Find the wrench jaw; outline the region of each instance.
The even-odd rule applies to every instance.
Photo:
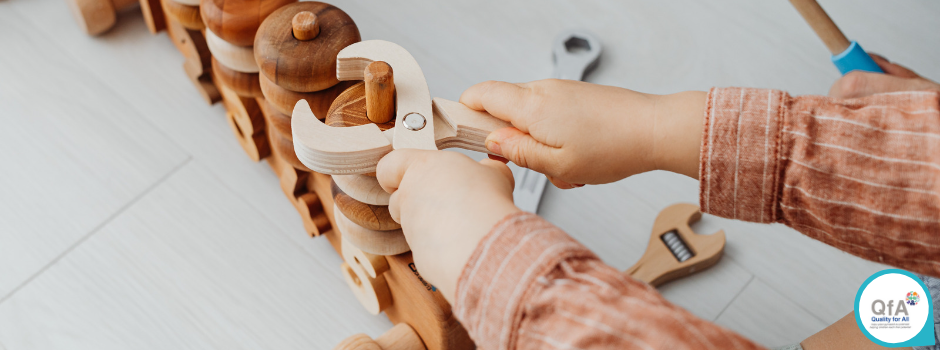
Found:
[[[295,106],[291,120],[291,126],[295,153],[300,161],[311,170],[328,175],[347,175],[374,172],[379,159],[393,149],[389,137],[373,124],[369,124],[352,127],[331,127],[326,125],[315,116],[305,100],[299,100]],[[387,131],[390,136],[393,129]]]

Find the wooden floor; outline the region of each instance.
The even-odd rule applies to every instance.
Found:
[[[295,211],[283,196],[274,175],[265,164],[252,163],[242,152],[225,121],[222,106],[205,106],[183,73],[183,59],[165,35],[150,36],[137,10],[122,15],[115,29],[98,39],[80,34],[63,0],[0,0],[0,182],[0,349],[328,349],[350,334],[363,332],[376,337],[391,326],[385,316],[371,316],[358,304],[341,279],[340,259],[325,240],[307,238]],[[488,1],[466,2],[361,0],[336,2],[357,21],[364,39],[388,39],[408,48],[422,66],[434,96],[456,99],[467,86],[488,79],[527,81],[548,77],[552,69],[550,47],[555,34],[571,26],[593,30],[605,45],[601,64],[588,81],[656,93],[724,86],[750,86],[785,89],[794,94],[823,94],[838,76],[822,44],[786,1],[538,1]],[[864,261],[809,239],[784,226],[765,226],[707,217],[695,228],[704,234],[723,228],[729,237],[725,256],[715,268],[660,288],[667,298],[697,314],[769,346],[797,342],[851,311],[856,290],[864,279],[885,266]],[[674,202],[697,202],[698,183],[678,175],[654,171],[613,184],[566,191],[547,189],[540,213],[597,252],[608,263],[624,270],[643,254],[656,212]],[[936,80],[940,78],[939,1],[822,0],[842,30],[865,46]]]

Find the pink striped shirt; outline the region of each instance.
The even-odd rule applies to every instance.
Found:
[[[703,211],[729,218],[765,223],[782,222],[811,237],[861,257],[940,277],[940,119],[940,92],[903,92],[842,101],[816,96],[792,97],[782,91],[717,87],[709,91],[701,153],[701,205]],[[697,317],[663,299],[654,289],[602,263],[595,255],[552,224],[532,214],[515,214],[501,221],[478,246],[459,279],[454,312],[480,349],[757,349],[761,347],[735,333]]]

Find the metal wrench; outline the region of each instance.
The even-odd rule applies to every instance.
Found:
[[[585,74],[597,66],[602,48],[600,41],[589,31],[582,29],[568,29],[557,36],[554,42],[553,51],[554,71],[551,78],[574,80],[583,80]],[[516,180],[516,186],[513,193],[514,202],[521,209],[528,212],[537,213],[538,207],[547,182],[547,177],[533,170],[522,168],[511,163],[510,167]]]

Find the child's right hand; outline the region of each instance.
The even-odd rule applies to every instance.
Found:
[[[559,188],[571,188],[583,184],[599,184],[617,181],[631,175],[658,169],[674,171],[695,178],[698,174],[698,161],[705,102],[705,92],[689,92],[663,96],[646,94],[620,88],[567,80],[550,79],[520,84],[490,81],[472,86],[462,94],[460,101],[472,109],[485,111],[500,119],[510,122],[514,126],[492,132],[486,140],[487,149],[517,164],[544,173]]]

